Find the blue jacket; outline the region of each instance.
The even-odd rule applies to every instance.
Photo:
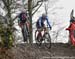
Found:
[[[48,17],[46,15],[45,20],[47,21],[47,25],[48,25],[50,29],[51,27],[51,26],[48,20]],[[41,24],[41,22],[45,22],[41,19],[43,18],[41,16],[38,21],[39,22],[39,26],[43,26]]]

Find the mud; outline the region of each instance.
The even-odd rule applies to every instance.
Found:
[[[4,52],[3,53],[0,48],[0,52],[0,59],[75,59],[75,47],[67,44],[63,44],[59,43],[61,44],[52,44],[50,49],[46,48],[44,45],[40,46],[40,47],[35,44],[29,45],[31,44],[19,44],[15,46],[17,47],[12,47],[12,48],[7,50]]]

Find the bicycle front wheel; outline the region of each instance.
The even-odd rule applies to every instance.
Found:
[[[24,25],[22,30],[24,41],[25,43],[27,41],[27,37],[28,33],[26,25]]]
[[[45,33],[43,37],[44,41],[44,45],[48,48],[51,48],[51,38],[49,34],[50,33]]]

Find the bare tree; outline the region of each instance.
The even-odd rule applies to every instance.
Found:
[[[6,14],[5,16],[0,15],[1,21],[0,19],[1,23],[0,26],[2,24],[0,33],[1,32],[2,34],[0,35],[2,38],[3,43],[4,42],[7,42],[3,44],[5,45],[4,46],[8,45],[6,46],[9,47],[13,44],[14,37],[13,39],[13,29],[14,31],[13,24],[13,20],[11,16],[12,16],[12,12],[11,14],[12,10],[13,6],[12,6],[15,1],[16,0],[1,0],[1,2],[2,2],[4,6],[3,5],[2,9],[5,10]],[[8,25],[5,27],[4,24]],[[3,37],[4,36],[3,38],[2,35],[3,33]],[[12,42],[11,43],[11,41],[12,41]]]

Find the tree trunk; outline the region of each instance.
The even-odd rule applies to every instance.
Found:
[[[32,30],[33,32],[32,27],[32,0],[28,0],[28,9],[29,15],[30,27],[30,40],[29,38],[31,44],[33,41],[33,34]]]

